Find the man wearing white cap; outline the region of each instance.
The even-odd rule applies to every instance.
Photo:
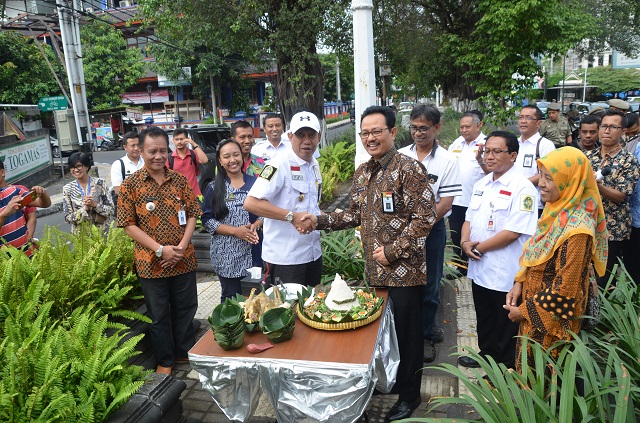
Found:
[[[275,157],[265,166],[248,194],[243,207],[248,211],[265,218],[262,256],[272,280],[277,276],[285,283],[295,283],[314,286],[320,282],[322,271],[322,263],[319,232],[314,232],[305,236],[301,235],[296,228],[304,226],[301,221],[302,217],[308,213],[320,214],[319,206],[322,181],[319,165],[313,155],[320,141],[320,124],[318,118],[310,112],[298,112],[291,120],[288,136],[291,142],[291,147],[287,153]]]

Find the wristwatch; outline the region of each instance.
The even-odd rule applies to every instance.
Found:
[[[193,146],[193,148],[194,150],[198,148],[200,148],[200,146],[196,144],[197,145]]]
[[[157,256],[155,257],[162,258],[163,249],[163,245],[159,245],[161,246],[156,250],[155,254]]]
[[[286,221],[290,223],[293,223],[294,215],[292,211],[290,211],[286,214],[285,219]]]

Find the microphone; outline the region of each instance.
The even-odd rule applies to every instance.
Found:
[[[606,166],[598,170],[595,175],[596,181],[598,182],[602,181],[605,177],[612,173],[612,170],[610,166]]]

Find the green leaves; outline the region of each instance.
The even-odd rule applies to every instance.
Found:
[[[97,228],[86,227],[76,235],[65,234],[50,227],[31,261],[17,249],[8,249],[9,257],[0,263],[0,364],[0,421],[16,422],[29,421],[102,421],[140,388],[147,372],[139,366],[128,366],[127,361],[138,353],[135,348],[143,335],[127,338],[127,326],[110,321],[107,311],[116,310],[112,315],[129,319],[142,318],[139,314],[121,309],[124,301],[131,301],[132,288],[138,285],[132,273],[132,241],[119,229],[112,228],[107,238]]]
[[[355,230],[351,229],[331,232],[323,232],[320,240],[321,244],[323,262],[322,283],[331,282],[334,278],[336,273],[341,275],[344,280],[364,280],[364,266],[365,262],[361,243],[359,239],[355,237]]]

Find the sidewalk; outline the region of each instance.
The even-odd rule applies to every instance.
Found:
[[[456,357],[449,356],[451,351],[455,351],[458,346],[470,346],[477,349],[475,330],[475,314],[472,301],[470,280],[464,277],[459,280],[443,284],[441,292],[441,303],[437,317],[438,325],[445,329],[445,341],[438,345],[438,355],[436,361],[430,365],[445,363],[456,364]],[[187,387],[180,397],[183,402],[183,416],[189,418],[192,423],[199,422],[216,423],[229,421],[212,399],[209,393],[202,389],[197,372],[191,369],[187,363],[178,365],[174,368],[173,376],[185,382]],[[412,417],[465,417],[452,415],[452,409],[449,413],[445,410],[427,413],[428,402],[434,396],[458,396],[460,392],[457,379],[447,374],[426,368],[423,374],[421,392],[422,403],[414,413]],[[220,285],[216,278],[206,274],[198,274],[198,298],[199,304],[196,316],[202,324],[196,336],[198,340],[206,331],[210,330],[207,318],[219,302],[220,292]],[[368,421],[373,423],[384,422],[384,418],[397,399],[397,394],[381,394],[372,396],[366,411]],[[275,422],[275,412],[263,395],[255,415],[248,421],[252,423]],[[365,421],[363,416],[359,421]]]

